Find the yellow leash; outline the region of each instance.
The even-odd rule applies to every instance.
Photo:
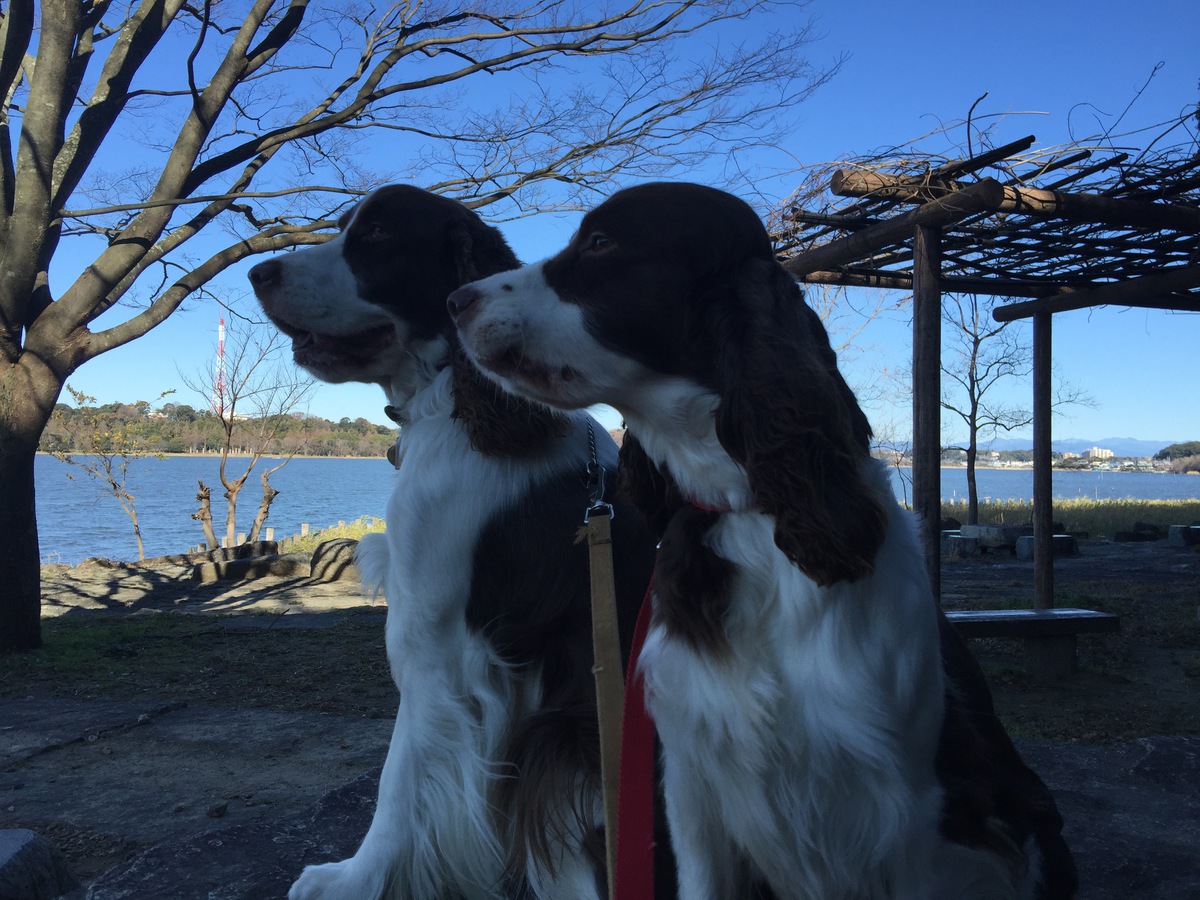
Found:
[[[612,506],[603,501],[604,485],[603,470],[596,461],[592,429],[589,423],[588,433],[592,458],[588,468],[590,505],[575,539],[576,543],[587,539],[589,550],[593,647],[599,730],[609,898],[615,900],[618,795],[621,765],[622,725],[624,706],[624,675],[619,641],[611,533]]]

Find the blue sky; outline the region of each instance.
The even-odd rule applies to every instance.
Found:
[[[748,149],[738,163],[770,174],[754,183],[759,206],[782,200],[797,183],[796,169],[907,142],[936,128],[939,122],[962,119],[976,99],[988,91],[976,114],[1009,114],[997,125],[996,144],[1034,133],[1042,146],[1101,131],[1146,87],[1125,121],[1134,126],[1165,121],[1200,99],[1200,4],[1193,0],[1157,0],[1136,6],[1113,2],[908,3],[817,0],[811,5],[820,38],[809,50],[816,63],[849,54],[838,76],[792,112],[796,126],[789,141],[778,147]],[[1114,436],[1170,440],[1200,439],[1200,406],[1192,398],[1200,316],[1104,308],[1059,314],[1054,319],[1055,367],[1094,398],[1097,409],[1081,409],[1055,424],[1055,436],[1097,439]],[[175,387],[173,401],[203,405],[203,398],[189,394],[180,377],[208,367],[215,347],[218,309],[210,300],[197,300],[145,337],[85,365],[68,381],[101,402],[151,399]],[[872,321],[843,354],[843,366],[852,383],[871,383],[881,367],[903,367],[910,351],[910,328],[903,310]],[[504,223],[502,229],[521,258],[531,262],[552,254],[567,241],[580,216],[574,213],[542,216]],[[384,425],[382,392],[372,386],[322,385],[310,401],[308,412],[333,419],[361,416]],[[868,408],[874,423],[907,431],[908,411],[883,401]],[[230,271],[215,288],[226,297],[247,295],[244,264]],[[698,182],[712,179],[702,170],[678,175]]]

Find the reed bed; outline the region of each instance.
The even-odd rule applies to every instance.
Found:
[[[1136,522],[1158,527],[1164,537],[1170,525],[1193,524],[1200,523],[1200,500],[1159,500],[1070,498],[1053,502],[1053,520],[1062,524],[1065,533],[1087,533],[1091,537],[1113,537],[1117,532],[1133,530]],[[979,504],[979,524],[1023,525],[1032,522],[1032,501],[1021,500],[981,498]],[[942,515],[965,523],[967,516],[967,501],[943,501]]]
[[[310,533],[302,537],[298,536],[288,539],[286,545],[283,549],[287,552],[313,552],[320,543],[336,539],[361,539],[365,534],[385,531],[386,527],[384,519],[372,516],[365,516],[348,523],[343,523]]]
[[[1053,518],[1068,533],[1084,533],[1092,537],[1113,537],[1117,532],[1134,530],[1135,522],[1157,526],[1165,538],[1169,525],[1200,524],[1200,500],[1182,500],[1092,499],[1080,497],[1055,501],[1053,505]],[[320,542],[341,538],[359,539],[368,533],[385,531],[384,519],[368,516],[348,523],[313,532],[302,538],[291,538],[287,548],[288,552],[312,552]],[[1022,500],[981,498],[979,505],[979,524],[1028,525],[1032,520],[1032,500]],[[962,499],[942,502],[942,516],[965,522],[967,518],[967,501]]]

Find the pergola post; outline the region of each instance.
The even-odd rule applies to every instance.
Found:
[[[1052,448],[1051,408],[1052,404],[1051,371],[1052,313],[1043,311],[1033,315],[1033,518],[1034,540],[1034,608],[1039,611],[1053,608],[1054,600]]]
[[[939,227],[919,226],[915,230],[913,269],[913,436],[912,460],[913,500],[924,545],[926,565],[935,599],[940,602],[940,532],[941,510],[940,461],[940,412],[941,290],[940,286],[941,236]]]

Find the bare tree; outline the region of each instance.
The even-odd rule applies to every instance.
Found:
[[[980,438],[987,439],[1002,431],[1009,431],[1029,425],[1032,420],[1031,408],[997,401],[995,387],[1007,381],[1028,376],[1032,366],[1030,348],[1010,322],[997,322],[992,319],[990,298],[973,295],[948,294],[943,297],[942,316],[946,328],[941,367],[944,376],[941,407],[959,418],[966,427],[966,446],[945,449],[960,449],[966,453],[966,474],[968,493],[968,523],[976,524],[978,520],[978,495],[976,481],[976,468]]]
[[[145,560],[144,547],[135,497],[130,491],[128,478],[130,463],[150,455],[162,459],[162,454],[147,454],[142,448],[136,423],[111,428],[109,420],[100,416],[92,405],[96,402],[95,398],[73,388],[68,383],[65,387],[83,414],[78,430],[72,436],[71,444],[82,457],[63,450],[54,451],[53,455],[62,462],[81,469],[90,478],[100,484],[115,497],[130,521],[136,541],[139,561]],[[150,407],[144,400],[134,405],[144,414]],[[74,476],[68,472],[67,478],[73,480]]]
[[[997,399],[997,387],[1007,382],[1027,378],[1032,370],[1032,356],[1030,346],[1013,322],[996,322],[990,312],[1000,298],[972,295],[947,294],[943,298],[943,322],[947,327],[941,360],[941,370],[944,376],[941,407],[958,417],[966,428],[967,438],[965,446],[947,447],[965,452],[968,495],[968,524],[978,524],[978,497],[976,473],[979,442],[1030,425],[1033,421],[1030,407]],[[1071,406],[1092,406],[1095,402],[1087,393],[1059,378],[1055,384],[1052,407],[1057,414]]]
[[[411,178],[505,218],[573,204],[619,177],[665,174],[739,147],[773,141],[787,125],[779,112],[802,99],[826,78],[800,58],[809,36],[795,6],[772,20],[769,0],[623,0],[604,9],[549,0],[489,0],[476,6],[439,1],[374,8],[349,3],[312,10],[306,0],[186,4],[181,0],[42,0],[11,0],[0,13],[0,431],[0,583],[0,650],[40,644],[40,585],[32,466],[39,437],[67,378],[90,359],[135,340],[166,319],[193,292],[249,255],[326,240],[338,206],[381,182]],[[102,242],[92,261],[54,290],[49,275],[52,260],[75,237]],[[357,145],[369,135],[389,171],[371,171]],[[759,22],[758,39],[740,41]]]
[[[221,373],[205,372],[194,378],[181,376],[187,386],[211,403],[212,412],[221,425],[223,438],[220,450],[218,477],[226,502],[224,541],[219,541],[212,523],[211,488],[200,479],[197,497],[199,510],[191,516],[200,522],[210,548],[235,545],[237,532],[237,503],[246,481],[288,424],[292,414],[308,400],[316,384],[291,365],[284,352],[291,344],[278,330],[231,315]],[[293,458],[298,447],[285,455],[282,461],[259,472],[262,492],[257,512],[249,530],[247,541],[256,541],[278,491],[269,485],[269,477]]]

